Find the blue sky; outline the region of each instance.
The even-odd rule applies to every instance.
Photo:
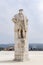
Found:
[[[17,11],[21,8],[25,9],[24,10],[25,16],[26,14],[29,20],[28,23],[29,23],[28,26],[28,30],[29,28],[28,33],[29,31],[28,35],[29,43],[43,43],[43,0],[0,0],[0,43],[14,43],[14,24],[11,20],[13,16],[17,13],[19,12]]]

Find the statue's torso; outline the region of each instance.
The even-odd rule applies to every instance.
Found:
[[[17,14],[16,17],[17,20],[16,25],[16,29],[19,29],[17,28],[21,29],[20,28],[25,29],[26,25],[25,26],[26,22],[26,19],[24,15],[23,14],[21,15]]]

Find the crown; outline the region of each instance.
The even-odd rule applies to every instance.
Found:
[[[19,11],[23,11],[23,9],[19,9]]]

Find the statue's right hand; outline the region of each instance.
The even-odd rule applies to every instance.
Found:
[[[12,20],[15,24],[17,20],[18,19],[13,18],[12,17]]]

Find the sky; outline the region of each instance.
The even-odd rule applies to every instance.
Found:
[[[24,8],[24,13],[28,18],[28,42],[31,43],[43,43],[43,0],[0,0],[0,43],[14,43],[14,24],[11,19],[12,19],[13,16],[18,13],[18,10],[22,8],[23,10]]]

